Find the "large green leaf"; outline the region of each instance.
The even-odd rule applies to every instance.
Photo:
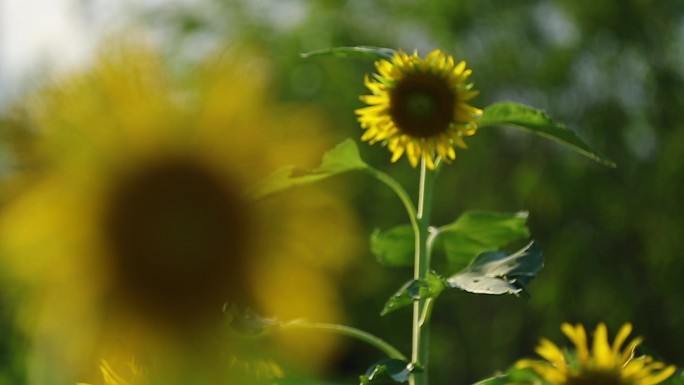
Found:
[[[433,272],[429,272],[425,279],[414,279],[408,282],[399,289],[387,302],[382,310],[381,315],[385,315],[397,309],[411,304],[415,301],[422,299],[435,298],[440,294],[447,285],[444,279],[440,276]]]
[[[368,166],[361,158],[356,144],[352,139],[347,139],[332,149],[325,153],[320,166],[314,170],[309,172],[303,172],[299,171],[293,167],[287,167],[277,171],[256,186],[250,193],[251,198],[257,199],[288,188],[314,182],[349,171],[366,169]]]
[[[365,375],[360,376],[360,385],[390,385],[400,383],[405,383],[409,381],[410,377],[413,372],[419,371],[419,368],[412,363],[407,361],[395,359],[384,359],[373,365],[368,369]]]
[[[401,225],[383,232],[377,229],[371,234],[370,241],[370,245],[371,251],[382,264],[389,266],[410,266],[414,263],[415,245],[415,234],[413,228],[409,225]]]
[[[367,46],[355,46],[353,47],[337,47],[318,50],[300,54],[304,58],[308,58],[318,56],[330,56],[346,58],[349,57],[355,57],[375,59],[391,59],[395,52],[393,49],[387,48]]]
[[[522,249],[512,254],[501,252],[486,252],[478,255],[466,269],[448,278],[447,282],[450,287],[478,294],[492,294],[496,295],[505,294],[526,294],[526,285],[536,276],[543,266],[543,254],[536,243],[532,242]]]
[[[506,102],[502,102],[493,104],[485,108],[482,116],[478,124],[480,127],[491,126],[505,126],[522,129],[542,136],[562,144],[600,163],[610,167],[617,167],[614,162],[587,144],[573,131],[569,129],[562,124],[555,122],[543,111],[527,106],[521,104]]]
[[[506,213],[474,210],[465,212],[455,221],[437,229],[438,235],[436,247],[443,249],[451,266],[455,271],[464,267],[476,256],[485,251],[497,250],[510,243],[519,240],[528,238],[530,234],[526,224],[528,212]]]

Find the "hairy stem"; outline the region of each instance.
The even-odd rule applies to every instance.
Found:
[[[377,348],[391,358],[407,361],[407,357],[404,355],[396,348],[387,342],[374,335],[359,329],[348,326],[336,324],[309,322],[299,320],[281,324],[280,327],[284,329],[301,329],[316,330],[334,333],[357,339]]]
[[[421,164],[418,204],[416,215],[417,224],[414,275],[414,279],[426,279],[430,268],[430,250],[428,246],[430,235],[429,230],[430,215],[434,183],[436,172],[427,169],[424,159]],[[412,336],[412,361],[422,367],[422,371],[413,374],[411,384],[416,385],[428,385],[429,339],[429,319],[427,315],[430,309],[431,302],[423,298],[418,301],[414,302]]]

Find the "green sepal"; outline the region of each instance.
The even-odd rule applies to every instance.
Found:
[[[534,241],[512,255],[505,252],[486,252],[477,256],[466,269],[450,277],[446,281],[450,287],[477,294],[490,294],[497,295],[504,294],[527,295],[526,287],[532,279],[534,279],[544,264],[542,252],[538,245]]]
[[[292,187],[311,183],[346,172],[354,170],[362,170],[369,167],[361,158],[356,144],[352,139],[347,139],[336,146],[324,154],[321,165],[313,171],[303,172],[291,166],[280,169],[268,177],[251,190],[249,196],[255,199],[262,198],[266,196]]]
[[[376,257],[378,261],[384,265],[397,267],[404,266],[410,266],[414,263],[415,243],[415,233],[411,225],[400,225],[385,231],[375,229],[370,237],[370,247],[371,251]]]
[[[453,222],[436,229],[437,235],[435,247],[444,251],[451,268],[455,271],[464,267],[476,256],[485,251],[498,250],[502,247],[512,242],[528,238],[530,234],[526,224],[529,212],[523,211],[515,213],[504,213],[487,211],[473,210],[464,212]]]
[[[431,271],[427,275],[426,279],[414,279],[409,281],[400,288],[386,303],[381,313],[383,316],[399,308],[409,305],[418,300],[424,299],[437,298],[448,284],[441,276]]]
[[[364,375],[360,376],[360,385],[384,385],[399,384],[408,382],[412,373],[419,371],[419,368],[414,364],[407,361],[396,359],[384,359],[371,366]]]
[[[391,59],[396,51],[392,49],[388,48],[368,46],[356,46],[352,47],[335,47],[312,51],[300,54],[302,58],[308,58],[318,56],[330,56],[344,58],[353,57],[375,59],[373,60],[382,59]]]
[[[604,155],[584,142],[576,133],[565,126],[552,120],[545,112],[525,105],[508,102],[495,103],[485,108],[478,124],[479,127],[494,126],[504,126],[516,128],[531,132],[564,145],[584,155],[597,162],[610,167],[616,167],[615,163]]]

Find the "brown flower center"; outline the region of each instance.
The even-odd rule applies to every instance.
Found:
[[[397,83],[395,87],[390,91],[390,115],[396,126],[404,133],[413,137],[424,138],[435,136],[446,131],[452,122],[454,114],[454,107],[457,101],[455,93],[449,86],[446,80],[430,73],[408,74]]]
[[[203,164],[185,159],[168,159],[150,164],[127,175],[112,190],[104,216],[103,229],[106,245],[111,252],[115,297],[146,315],[174,324],[188,324],[214,314],[219,316],[223,302],[235,300],[244,292],[244,287],[248,229],[249,225],[246,207],[238,188]]]
[[[577,375],[569,376],[563,385],[631,385],[624,381],[617,372],[605,371],[587,371]]]

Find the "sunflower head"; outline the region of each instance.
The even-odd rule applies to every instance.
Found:
[[[575,345],[574,355],[560,349],[557,345],[546,339],[542,339],[535,351],[547,361],[539,361],[526,359],[516,362],[516,368],[529,368],[536,372],[546,383],[554,385],[655,385],[669,378],[675,371],[675,367],[655,360],[649,356],[635,356],[635,350],[642,340],[639,336],[623,346],[632,329],[631,324],[624,324],[619,331],[612,344],[609,344],[606,325],[602,323],[598,325],[594,332],[593,343],[590,350],[588,345],[586,332],[582,325],[572,325],[565,323],[561,328],[563,332]]]
[[[113,180],[105,198],[99,225],[108,258],[116,299],[138,309],[137,313],[151,315],[157,324],[170,320],[185,327],[203,319],[204,309],[216,309],[214,316],[219,316],[223,302],[240,302],[239,294],[246,288],[246,253],[250,243],[251,207],[243,196],[239,184],[198,159],[177,156],[144,163]]]
[[[235,303],[253,308],[270,317],[285,319],[304,317],[333,323],[340,319],[339,294],[332,278],[347,269],[357,243],[355,216],[341,199],[321,185],[256,201],[248,196],[253,186],[284,164],[314,164],[328,145],[323,115],[307,106],[277,103],[270,98],[268,58],[243,48],[224,48],[182,71],[173,70],[156,48],[124,39],[104,45],[91,66],[43,87],[21,102],[17,128],[24,135],[6,139],[17,149],[19,166],[1,182],[12,188],[0,191],[0,262],[3,274],[27,291],[16,317],[17,326],[31,342],[27,360],[35,363],[35,383],[75,383],[74,379],[93,378],[94,360],[120,356],[153,357],[156,366],[182,373],[215,373],[211,360],[200,359],[219,349],[215,340],[225,326],[224,303]],[[338,338],[315,336],[302,340],[277,340],[277,347],[310,366],[324,365],[335,351]],[[238,344],[230,342],[219,346],[233,354]],[[321,226],[321,212],[333,218]],[[321,348],[313,355],[310,342]]]
[[[372,144],[379,142],[386,144],[393,155],[392,162],[397,161],[405,152],[410,163],[414,168],[422,158],[430,169],[434,168],[437,156],[448,162],[456,158],[455,147],[467,147],[462,137],[473,135],[476,131],[478,118],[483,112],[467,103],[478,94],[467,80],[472,71],[466,67],[466,61],[455,62],[454,58],[438,50],[434,50],[423,59],[416,52],[410,55],[401,51],[394,54],[391,60],[380,60],[375,63],[377,73],[365,79],[365,85],[373,94],[360,96],[362,101],[369,105],[356,110],[361,126],[365,131],[361,139]]]

